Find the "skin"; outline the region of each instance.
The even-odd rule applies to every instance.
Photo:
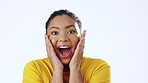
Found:
[[[48,26],[47,34],[45,34],[45,38],[47,54],[53,66],[54,71],[53,73],[53,77],[51,81],[51,83],[59,83],[59,82],[63,83],[63,70],[69,68],[70,73],[70,77],[69,82],[72,83],[83,83],[83,80],[80,71],[80,64],[83,54],[84,45],[85,41],[85,37],[86,31],[83,32],[79,38],[77,35],[77,31],[75,27],[75,21],[73,19],[66,15],[61,15],[54,17],[50,22],[50,24]],[[62,46],[63,45],[67,45],[71,47],[71,51],[70,56],[69,58],[63,58],[59,56],[58,50],[58,46]],[[69,64],[68,66],[64,66],[65,64]]]

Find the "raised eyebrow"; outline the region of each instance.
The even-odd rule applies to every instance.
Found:
[[[58,27],[52,27],[48,30],[55,29],[61,29]]]
[[[67,28],[74,27],[75,29],[75,25],[69,25],[64,28]]]
[[[76,27],[75,26],[75,25],[69,25],[64,28]],[[58,27],[52,27],[48,30],[55,29],[61,29]]]

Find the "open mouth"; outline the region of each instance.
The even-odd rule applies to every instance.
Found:
[[[70,47],[66,46],[60,46],[62,47],[58,47],[58,52],[61,58],[69,58],[70,57],[71,49]]]

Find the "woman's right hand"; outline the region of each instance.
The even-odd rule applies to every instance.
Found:
[[[62,63],[61,62],[58,57],[57,57],[52,44],[48,36],[48,35],[45,34],[45,39],[46,45],[47,55],[49,59],[52,64],[54,70],[53,72],[52,81],[51,79],[50,83],[63,83],[63,71],[64,67]]]
[[[50,40],[48,35],[45,34],[45,35],[46,49],[48,58],[49,58],[52,64],[54,71],[59,71],[63,72],[64,67],[62,63],[61,62],[58,57],[57,57],[52,44]]]

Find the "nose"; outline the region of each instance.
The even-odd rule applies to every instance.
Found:
[[[59,38],[59,42],[68,42],[69,39],[68,38],[66,34],[61,34]]]

